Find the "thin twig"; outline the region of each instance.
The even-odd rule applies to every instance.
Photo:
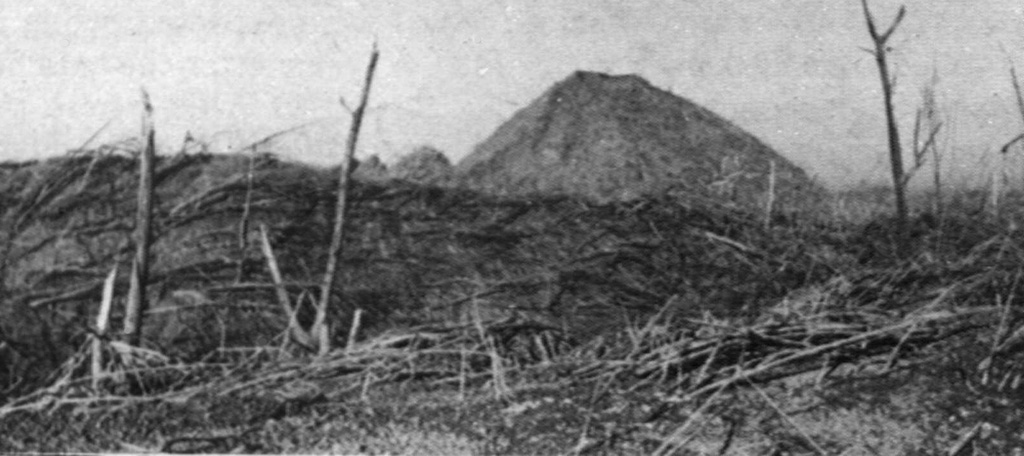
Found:
[[[965,435],[961,437],[955,445],[949,450],[948,455],[951,456],[965,456],[973,454],[971,445],[979,436],[983,427],[983,423],[978,423],[970,429]]]
[[[754,389],[790,426],[794,428],[817,453],[823,455],[828,454],[805,430],[789,417],[789,415],[759,387],[748,379],[748,382]]]
[[[725,389],[726,385],[722,385],[693,412],[689,416],[682,426],[673,431],[652,454],[654,456],[660,456],[674,454],[691,440],[696,436],[692,435],[685,439],[682,438],[689,430],[691,426],[710,406]]]

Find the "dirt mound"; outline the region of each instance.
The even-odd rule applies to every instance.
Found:
[[[792,199],[808,191],[817,192],[821,189],[799,168],[753,136],[716,114],[690,101],[657,88],[636,75],[617,76],[579,71],[548,90],[540,97],[515,115],[457,165],[462,185],[498,194],[561,193],[581,195],[600,201],[632,199],[644,194],[656,194],[679,188],[688,193],[710,194],[720,199],[745,204],[762,202],[765,197],[771,163],[776,164],[776,200]]]
[[[420,146],[409,154],[402,157],[395,165],[391,175],[395,178],[423,184],[444,184],[451,180],[452,165],[444,153],[430,146]]]

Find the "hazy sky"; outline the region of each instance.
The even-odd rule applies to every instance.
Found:
[[[388,161],[419,144],[432,144],[458,160],[518,109],[576,69],[639,74],[656,85],[704,105],[748,130],[823,180],[836,186],[886,176],[885,134],[877,72],[872,57],[860,49],[870,45],[858,0],[604,0],[578,1],[184,0],[173,2],[144,0],[3,0],[0,11],[0,160],[54,155],[78,146],[109,120],[114,120],[99,141],[118,139],[138,132],[139,86],[145,86],[154,100],[161,149],[177,149],[186,130],[225,149],[307,121],[319,123],[278,143],[283,156],[318,163],[337,162],[349,117],[337,101],[341,95],[352,104],[357,100],[371,45],[376,38],[382,54],[366,120],[360,156],[377,153]],[[877,19],[887,25],[902,2],[909,12],[891,42],[906,144],[922,86],[937,73],[939,102],[947,125],[945,144],[959,179],[977,178],[995,160],[994,150],[1023,129],[1007,73],[1011,60],[1024,67],[1024,4],[1019,0],[871,1]]]

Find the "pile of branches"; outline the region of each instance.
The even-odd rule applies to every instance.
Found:
[[[758,217],[705,200],[667,197],[601,205],[562,196],[499,198],[461,189],[431,187],[399,182],[361,182],[352,190],[351,222],[340,279],[347,294],[337,308],[340,328],[357,306],[370,314],[363,326],[379,329],[402,325],[465,323],[471,306],[483,307],[487,320],[527,315],[529,320],[559,328],[577,345],[596,333],[621,327],[622,319],[643,319],[675,295],[699,295],[717,312],[734,313],[744,308],[755,312],[792,288],[830,276],[833,272],[798,235],[784,229],[765,231]],[[274,288],[258,243],[251,239],[258,225],[266,225],[293,303],[315,294],[317,265],[323,264],[334,182],[328,172],[279,161],[268,155],[240,156],[180,155],[160,158],[157,164],[152,283],[155,303],[179,290],[198,291],[217,306],[244,307],[267,317],[261,327],[277,331],[286,318],[276,313]],[[3,339],[22,349],[23,365],[55,368],[79,346],[89,332],[86,324],[96,312],[102,280],[114,263],[128,270],[136,172],[130,153],[105,149],[18,167],[0,191],[12,203],[0,208],[3,296],[0,310],[10,317]],[[117,282],[118,296],[128,286],[124,277]],[[253,335],[251,327],[237,332]]]
[[[895,320],[889,315],[860,312],[822,312],[806,318],[781,320],[771,319],[746,326],[739,326],[710,317],[701,320],[687,319],[658,323],[653,320],[647,326],[628,332],[626,340],[586,348],[604,354],[574,370],[573,376],[600,384],[617,384],[630,391],[653,390],[672,395],[678,402],[688,402],[715,392],[752,383],[760,384],[812,372],[819,372],[819,382],[844,365],[865,369],[874,367],[886,372],[905,359],[912,359],[925,348],[971,330],[990,326],[1001,309],[994,307],[980,307],[960,311],[938,310],[911,314]]]
[[[547,382],[572,384],[602,394],[640,392],[658,404],[639,419],[644,423],[666,419],[682,408],[705,404],[724,392],[801,376],[821,383],[844,372],[879,374],[910,366],[936,354],[935,348],[959,340],[984,340],[988,349],[977,358],[986,374],[996,375],[1001,361],[1024,345],[1024,315],[1019,310],[1023,270],[1014,267],[1022,252],[1013,238],[1004,237],[979,245],[974,253],[955,265],[919,261],[832,279],[805,303],[794,297],[782,299],[753,319],[717,316],[710,312],[694,315],[685,296],[671,296],[651,318],[581,343],[562,327],[514,317],[490,320],[479,317],[479,306],[486,296],[477,296],[473,321],[390,329],[318,359],[292,358],[276,348],[264,347],[242,361],[182,364],[150,353],[133,353],[132,358],[146,363],[127,363],[110,374],[133,380],[134,390],[107,381],[100,389],[81,367],[85,355],[71,359],[50,386],[0,407],[0,418],[21,411],[38,411],[69,407],[89,410],[145,402],[179,403],[201,397],[271,398],[283,404],[308,403],[366,393],[376,386],[397,384],[486,389],[505,400],[515,400],[516,392]]]
[[[235,397],[272,396],[283,402],[305,401],[326,396],[335,397],[367,390],[376,385],[400,382],[426,381],[433,385],[446,384],[478,385],[489,381],[498,396],[511,395],[510,382],[522,369],[535,367],[541,357],[548,364],[553,361],[548,354],[537,355],[546,342],[558,337],[558,329],[522,321],[504,320],[491,322],[479,321],[466,325],[426,326],[385,333],[317,359],[295,358],[273,347],[252,348],[248,357],[242,361],[181,363],[154,351],[113,342],[108,345],[107,356],[113,360],[99,379],[90,375],[88,348],[84,347],[55,373],[49,385],[0,406],[0,419],[17,412],[39,412],[74,406],[78,411],[107,410],[120,406],[150,402],[180,403],[198,397],[231,396]]]
[[[402,361],[378,379],[395,378],[414,359],[430,359],[433,366],[456,366],[424,355],[435,348],[449,354],[496,353],[525,367],[539,360],[562,360],[596,378],[630,379],[638,386],[662,377],[675,379],[670,389],[684,391],[715,384],[724,377],[707,373],[717,368],[746,370],[786,350],[815,350],[837,344],[847,348],[798,357],[804,372],[827,355],[835,359],[877,357],[901,342],[907,349],[943,339],[945,334],[916,331],[905,340],[888,330],[868,342],[869,351],[857,352],[841,342],[903,322],[920,301],[928,301],[945,286],[957,282],[971,305],[988,305],[982,297],[1006,292],[1007,275],[994,273],[1024,257],[1011,237],[980,244],[957,264],[919,259],[887,268],[852,273],[842,268],[841,236],[795,226],[766,227],[759,217],[704,200],[666,197],[600,205],[566,197],[497,198],[468,191],[397,183],[361,183],[354,188],[351,231],[341,274],[347,296],[340,299],[347,312],[358,306],[379,314],[367,339],[352,347],[375,346],[394,356],[396,347],[381,340],[419,338],[415,344],[401,345]],[[277,162],[272,158],[180,156],[168,159],[159,166],[155,280],[167,289],[192,288],[227,303],[245,300],[279,322],[266,330],[279,332],[283,317],[274,313],[274,288],[258,247],[244,236],[245,222],[267,224],[292,300],[299,301],[317,287],[309,268],[321,263],[332,189],[330,176],[309,168]],[[19,178],[11,191],[17,201],[0,218],[17,238],[6,239],[7,258],[22,258],[18,273],[7,276],[11,299],[4,305],[82,309],[62,318],[80,324],[93,314],[102,278],[112,263],[127,260],[131,178],[130,157],[80,156],[22,169],[41,176]],[[831,293],[858,309],[770,326],[758,317],[791,291],[839,276],[849,285]],[[48,251],[68,250],[87,252],[75,266],[51,267]],[[619,331],[640,321],[658,321],[650,329],[674,327],[663,336],[641,330]],[[341,358],[338,370],[361,376],[367,367]],[[468,370],[453,367],[430,375],[443,379]],[[353,299],[365,289],[375,292],[364,305]],[[527,337],[510,328],[545,328]],[[489,343],[479,334],[506,328]],[[391,365],[371,355],[363,360],[374,365]],[[601,351],[601,356],[572,358],[589,350]],[[42,276],[24,273],[34,266],[47,270]],[[652,361],[679,358],[656,369]],[[612,364],[626,370],[609,374]],[[489,360],[476,368],[493,369]]]
[[[129,270],[134,204],[133,191],[138,179],[132,147],[102,147],[98,149],[9,168],[0,187],[0,315],[0,349],[0,371],[5,379],[20,379],[23,386],[32,386],[40,376],[71,356],[84,339],[97,310],[103,278],[115,264]],[[157,199],[152,257],[156,260],[151,287],[169,292],[181,287],[194,288],[233,281],[251,271],[253,262],[239,255],[239,225],[247,209],[251,223],[293,219],[318,202],[303,199],[309,192],[285,192],[267,183],[287,168],[268,155],[221,157],[181,154],[159,158],[155,175]],[[316,179],[291,179],[315,190]],[[118,296],[127,288],[127,277],[117,281]],[[150,298],[155,302],[167,294],[160,291]]]
[[[831,310],[789,319],[770,318],[745,326],[707,316],[703,320],[673,319],[664,313],[620,335],[624,340],[601,339],[559,354],[545,349],[565,337],[560,329],[512,319],[463,325],[427,326],[387,332],[315,360],[291,359],[269,348],[249,358],[248,362],[179,364],[152,353],[133,353],[133,358],[149,364],[125,364],[98,383],[80,367],[86,356],[70,359],[52,385],[0,407],[0,418],[21,411],[43,411],[71,405],[82,410],[143,402],[182,402],[198,397],[272,397],[286,404],[365,394],[370,388],[385,384],[418,382],[425,385],[457,387],[487,386],[499,398],[512,398],[519,387],[537,386],[537,372],[561,372],[553,381],[589,385],[596,391],[656,391],[664,401],[647,419],[653,420],[672,409],[700,401],[723,391],[818,372],[819,381],[843,365],[884,371],[926,352],[926,348],[969,331],[996,326],[994,322],[1008,323],[1005,307],[992,306],[956,310],[937,304],[894,320],[891,314]],[[108,380],[128,375],[136,389],[126,390]]]

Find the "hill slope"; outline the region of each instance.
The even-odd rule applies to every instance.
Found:
[[[532,103],[518,112],[457,165],[462,183],[469,187],[498,194],[563,193],[580,195],[601,201],[631,199],[644,194],[661,193],[674,189],[712,195],[740,203],[756,203],[764,198],[771,161],[775,163],[778,182],[776,191],[786,199],[792,199],[808,191],[816,192],[820,190],[801,169],[756,138],[718,115],[690,101],[657,88],[636,75],[615,76],[579,71],[552,87]]]

